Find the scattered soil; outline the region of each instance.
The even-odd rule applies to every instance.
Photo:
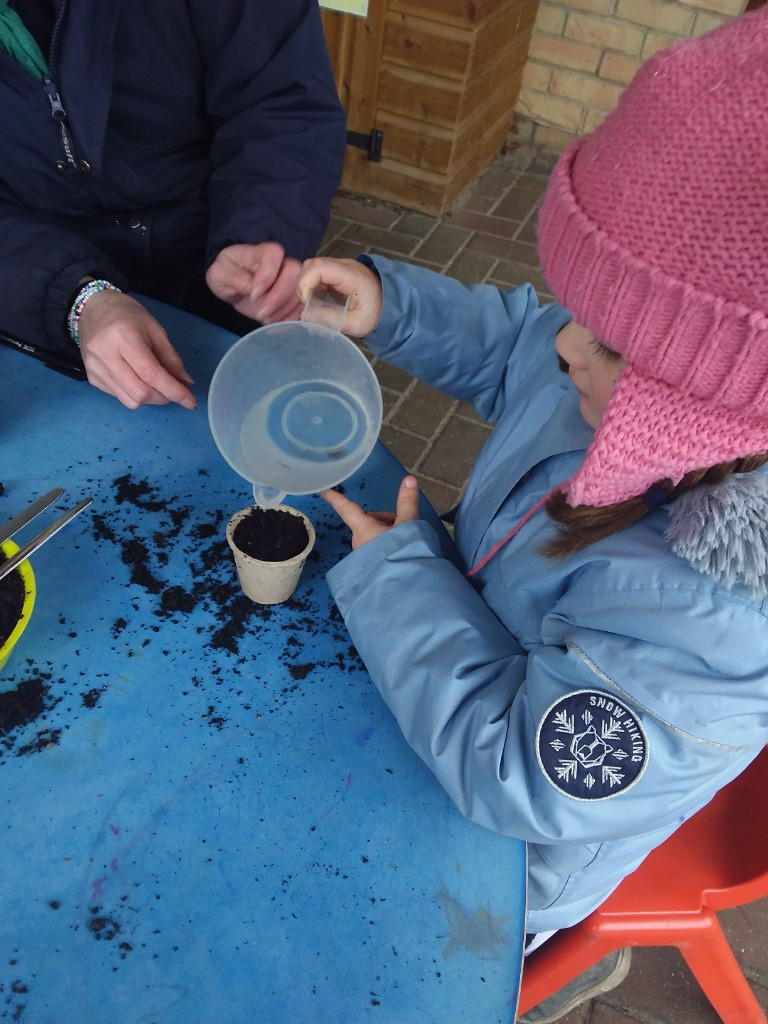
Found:
[[[308,543],[308,534],[303,519],[287,511],[276,509],[263,509],[256,506],[237,525],[232,536],[236,545],[243,553],[260,560],[274,562],[287,560],[301,553]]]
[[[45,683],[40,679],[30,679],[22,681],[14,690],[0,692],[0,736],[20,726],[25,725],[39,716],[45,708]]]
[[[165,620],[177,622],[193,613],[195,642],[218,653],[214,659],[202,662],[198,671],[185,660],[178,677],[183,699],[190,701],[185,720],[218,732],[247,726],[257,738],[269,714],[292,713],[293,702],[310,696],[317,673],[327,670],[358,675],[363,665],[350,641],[343,620],[324,586],[276,606],[258,606],[244,595],[233,566],[225,534],[228,513],[220,508],[200,523],[187,499],[128,475],[113,480],[114,501],[92,516],[93,539],[110,550],[121,580],[128,574],[125,605],[106,626],[119,657],[141,657],[144,648],[164,644]],[[70,717],[89,714],[109,698],[109,676],[79,665],[79,651],[75,650],[77,660],[62,666],[66,676],[53,675],[52,664],[25,657],[20,681],[13,690],[0,691],[0,772],[10,758],[37,755],[65,741]],[[324,523],[325,556],[331,563],[348,552],[348,529],[336,519]],[[282,636],[281,672],[263,674],[252,652],[262,636],[272,644]],[[93,938],[110,939],[122,958],[130,946],[109,922],[110,912],[94,907]],[[316,636],[330,630],[334,641],[332,656],[315,658]],[[294,553],[306,547],[306,529],[301,519],[284,512],[288,527],[298,530]],[[61,612],[58,621],[70,638],[78,636]],[[187,651],[162,650],[163,656],[184,658]],[[177,552],[182,567],[170,568],[169,555]],[[313,550],[307,557],[317,564],[321,555]],[[231,499],[241,501],[242,493],[233,487]]]
[[[0,647],[4,644],[18,621],[22,610],[24,598],[24,587],[20,572],[14,570],[0,582]],[[0,564],[8,559],[0,553]]]

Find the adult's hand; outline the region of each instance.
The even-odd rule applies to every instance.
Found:
[[[126,407],[134,409],[144,404],[165,404],[174,402],[188,409],[196,409],[196,401],[188,386],[193,382],[162,326],[140,303],[125,293],[106,290],[92,296],[84,306],[79,323],[80,348],[89,381],[99,389],[113,395]]]
[[[358,505],[337,491],[331,490],[322,491],[321,495],[334,509],[352,531],[352,548],[355,549],[404,522],[419,518],[418,506],[419,496],[418,482],[414,476],[406,476],[401,483],[398,494],[396,512],[379,512],[367,513]]]
[[[298,260],[286,256],[282,246],[274,241],[256,244],[238,244],[227,247],[220,252],[205,274],[208,286],[217,297],[229,303],[240,313],[263,323],[271,323],[299,318],[302,306],[297,296],[296,283],[302,266]]]
[[[316,257],[305,262],[298,282],[298,292],[302,303],[306,302],[312,289],[321,284],[325,284],[343,296],[349,296],[350,300],[342,326],[343,333],[358,338],[364,338],[374,330],[381,318],[383,299],[381,282],[378,275],[357,260]]]

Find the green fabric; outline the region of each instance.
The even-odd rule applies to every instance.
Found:
[[[35,40],[25,27],[19,16],[8,7],[8,0],[0,0],[0,45],[18,62],[42,81],[49,71],[45,58]]]

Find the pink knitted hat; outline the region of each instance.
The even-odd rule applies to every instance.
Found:
[[[545,277],[557,300],[601,341],[622,354],[628,362],[581,467],[565,486],[570,504],[608,505],[643,493],[654,483],[667,477],[677,483],[688,471],[768,449],[768,8],[737,18],[705,36],[676,44],[645,63],[623,95],[616,110],[593,132],[576,140],[562,156],[551,177],[539,219],[539,255]]]

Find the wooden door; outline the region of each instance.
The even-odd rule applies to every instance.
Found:
[[[347,115],[348,144],[341,185],[358,194],[369,195],[368,176],[372,158],[377,162],[380,157],[379,137],[376,133],[377,93],[382,57],[386,9],[386,0],[370,0],[368,16],[364,18],[326,10],[322,10],[322,18],[337,87],[341,101]]]
[[[498,154],[510,132],[538,0],[370,0],[366,19],[323,9],[323,21],[337,84],[347,115],[350,140],[341,184],[346,190],[432,214],[442,214],[472,179]]]

